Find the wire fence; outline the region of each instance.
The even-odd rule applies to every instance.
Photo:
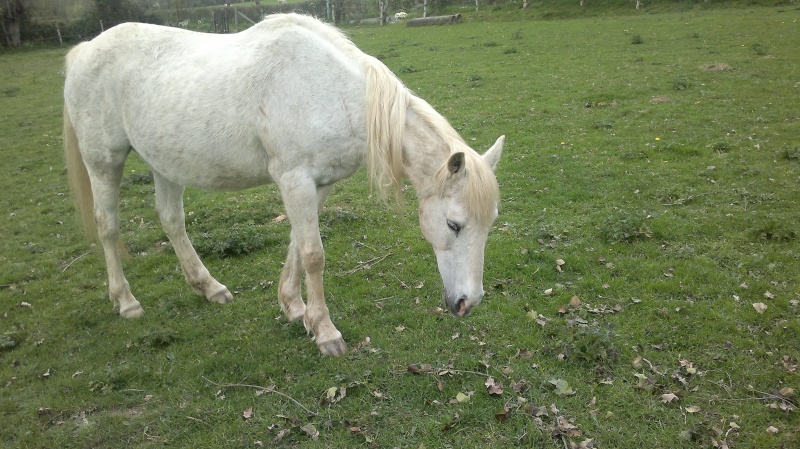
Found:
[[[283,3],[254,6],[232,6],[204,7],[184,9],[179,12],[173,9],[152,10],[147,12],[142,21],[206,32],[219,33],[237,32],[247,28],[270,14],[296,12],[318,17],[337,24],[354,23],[375,23],[379,21],[380,11],[376,0],[318,0],[301,3]],[[24,46],[59,45],[71,45],[78,42],[91,39],[105,30],[123,22],[105,22],[101,20],[82,19],[77,21],[67,22],[51,20],[28,23],[23,29],[21,38]],[[423,16],[423,8],[427,15],[433,15],[446,8],[475,7],[475,0],[398,0],[391,3],[387,15],[392,19],[395,12],[406,12],[418,17]],[[485,3],[486,7],[513,2],[517,0],[497,0]]]

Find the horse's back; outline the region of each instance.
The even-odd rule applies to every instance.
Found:
[[[270,164],[282,163],[281,170],[290,170],[302,163],[323,166],[338,163],[342,169],[319,171],[319,183],[329,183],[350,175],[360,164],[365,150],[363,53],[336,30],[313,19],[294,15],[284,15],[267,19],[242,32],[229,35],[215,35],[133,22],[111,28],[90,42],[81,44],[68,54],[65,99],[68,109],[80,111],[74,125],[104,141],[103,147],[133,148],[153,167],[173,176],[174,182],[210,189],[236,189],[271,181]],[[202,169],[213,165],[217,170]]]

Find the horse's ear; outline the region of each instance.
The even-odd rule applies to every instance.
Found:
[[[447,163],[448,169],[451,175],[454,175],[459,173],[463,173],[465,164],[465,154],[462,152],[456,152],[451,155]]]
[[[501,135],[497,140],[491,148],[482,156],[485,161],[494,171],[500,158],[504,146],[505,136]]]

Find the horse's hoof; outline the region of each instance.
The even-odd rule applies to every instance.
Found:
[[[322,343],[318,343],[319,351],[324,355],[328,355],[336,357],[344,355],[348,349],[346,344],[342,338],[338,338],[338,339]]]
[[[138,302],[125,308],[119,310],[119,315],[124,318],[137,318],[143,316],[144,310]]]
[[[221,304],[225,304],[233,300],[233,296],[231,292],[227,288],[223,286],[222,290],[219,291],[211,295],[206,298],[211,302]]]

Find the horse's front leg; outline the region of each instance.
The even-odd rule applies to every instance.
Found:
[[[282,310],[291,323],[305,316],[306,306],[302,299],[301,290],[302,277],[304,271],[298,247],[298,243],[292,238],[288,251],[288,255],[281,274],[278,290],[279,303]],[[324,203],[333,186],[317,187],[317,211],[321,210]]]
[[[154,178],[156,193],[156,207],[160,220],[178,258],[185,277],[190,286],[197,292],[206,297],[209,301],[223,304],[232,300],[233,296],[227,287],[213,278],[196,253],[186,233],[183,200],[184,188],[154,172]]]
[[[298,304],[299,292],[299,282],[289,276],[299,276],[298,264],[305,272],[307,303],[303,316],[303,321],[307,331],[312,333],[321,353],[336,356],[342,355],[348,350],[341,334],[331,321],[324,297],[323,274],[325,259],[323,247],[319,231],[318,209],[331,189],[326,187],[318,190],[313,180],[297,174],[287,174],[282,177],[279,184],[287,214],[292,226],[290,252],[279,289],[281,295],[290,294],[282,297],[281,303],[285,313],[289,309],[287,316],[291,319],[292,305]],[[293,257],[299,259],[299,263]]]
[[[301,288],[303,269],[297,243],[292,239],[288,249],[288,254],[280,278],[278,290],[278,295],[279,303],[283,312],[289,321],[293,322],[305,316],[306,306],[301,296]]]

